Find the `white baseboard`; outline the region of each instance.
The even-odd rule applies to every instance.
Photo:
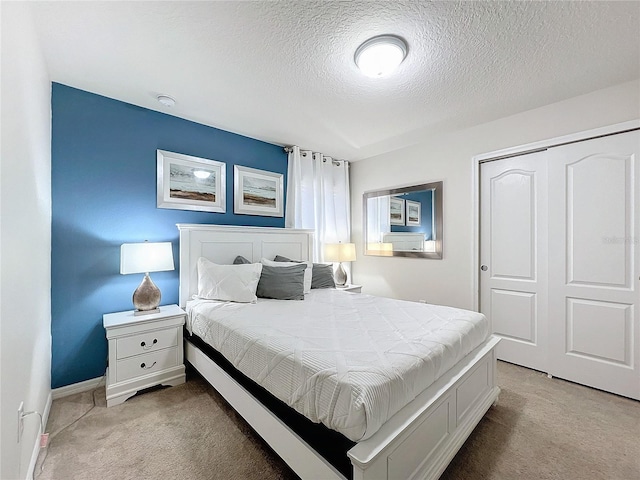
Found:
[[[52,395],[54,400],[75,394],[93,390],[102,384],[105,380],[105,376],[95,378],[73,384],[57,388],[52,390]]]
[[[45,431],[41,431],[38,428],[38,435],[36,435],[34,446],[28,469],[27,471],[26,480],[32,480],[34,476],[34,472],[38,458],[40,450],[40,434],[45,433],[53,398],[52,392],[50,392],[47,398],[44,410],[42,414],[42,424]]]

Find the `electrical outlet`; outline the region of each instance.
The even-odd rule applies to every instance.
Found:
[[[24,402],[20,402],[20,404],[18,410],[17,439],[17,443],[20,443],[24,428]]]

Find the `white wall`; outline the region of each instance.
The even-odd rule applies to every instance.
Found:
[[[430,303],[445,304],[466,308],[473,308],[472,247],[473,242],[472,221],[473,210],[472,187],[472,159],[475,155],[640,118],[640,82],[633,81],[470,128],[426,139],[422,143],[351,164],[350,172],[352,203],[352,239],[358,246],[358,260],[352,264],[354,283],[361,284],[365,293],[411,300],[425,300]],[[438,180],[444,180],[444,260],[438,260],[364,256],[362,252],[363,239],[362,194],[367,191]]]
[[[1,431],[0,479],[26,478],[38,434],[39,420],[36,415],[26,418],[22,442],[17,444],[17,411],[20,401],[24,401],[25,409],[44,412],[50,393],[51,348],[50,317],[51,173],[51,116],[50,112],[51,86],[30,15],[30,5],[20,2],[1,2],[1,137],[0,192],[0,410]]]

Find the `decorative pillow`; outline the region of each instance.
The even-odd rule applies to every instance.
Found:
[[[235,258],[233,263],[234,265],[243,264],[250,264],[253,262],[251,262],[247,259],[244,257],[239,255]]]
[[[334,273],[334,269],[332,264],[321,264],[313,263],[312,282],[311,289],[335,288]]]
[[[281,266],[277,267],[262,265],[262,270],[257,287],[257,296],[261,298],[267,298],[283,300],[304,300],[304,275],[306,267],[304,264],[297,264],[290,266]]]
[[[312,283],[312,262],[278,261],[271,261],[265,258],[261,258],[261,264],[268,266],[281,268],[284,266],[301,265],[305,265],[304,278],[304,292],[305,294],[310,292]]]
[[[274,259],[275,262],[296,262],[296,261],[283,256],[277,255],[276,255]]]
[[[246,303],[257,301],[256,292],[261,273],[263,266],[259,263],[253,264],[231,265],[219,265],[212,262],[205,258],[201,257],[197,261],[198,281],[198,297],[205,299],[237,302]]]
[[[311,289],[331,288],[335,288],[333,265],[329,264],[313,263],[312,274]],[[274,261],[279,262],[296,262],[296,261],[276,254]]]

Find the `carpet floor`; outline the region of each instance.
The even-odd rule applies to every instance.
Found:
[[[34,476],[38,480],[107,479],[127,480],[166,479],[202,480],[225,479],[293,479],[298,478],[202,378],[192,374],[186,383],[176,387],[154,390],[138,395],[115,407],[105,408],[104,387],[53,401],[47,429],[50,434],[49,446],[41,451]],[[442,476],[441,480],[471,479],[540,480],[544,479],[581,480],[634,480],[640,478],[640,403],[558,379],[549,379],[545,374],[499,361],[498,366],[498,382],[502,390],[498,404],[489,410]]]

